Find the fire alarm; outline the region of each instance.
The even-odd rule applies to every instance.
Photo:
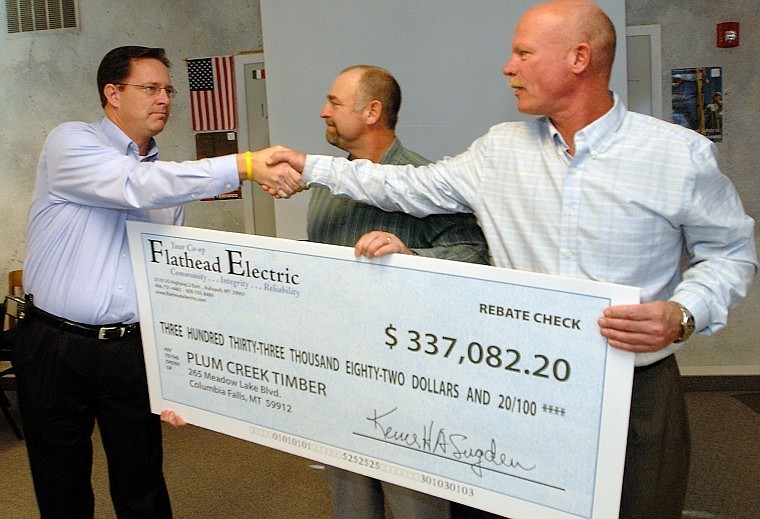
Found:
[[[734,47],[739,46],[739,22],[723,22],[717,24],[717,47],[721,48]]]

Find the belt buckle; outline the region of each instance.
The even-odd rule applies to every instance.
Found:
[[[117,331],[117,329],[119,333],[118,337],[123,337],[125,333],[125,327],[101,327],[98,331],[98,340],[104,340],[108,339],[115,338],[114,336],[110,336],[108,332]]]
[[[27,304],[24,298],[10,295],[5,297],[5,312],[8,316],[18,320],[22,320],[25,316],[25,312],[27,308]]]

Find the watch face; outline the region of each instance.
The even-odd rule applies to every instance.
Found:
[[[685,330],[690,334],[694,332],[695,328],[695,324],[693,316],[689,316],[687,321],[685,325]]]
[[[688,309],[683,306],[679,304],[682,312],[682,317],[681,321],[682,331],[681,335],[675,342],[679,343],[684,341],[689,338],[691,334],[695,331],[695,321],[693,316]]]

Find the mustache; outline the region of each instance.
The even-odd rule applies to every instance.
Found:
[[[510,87],[513,88],[523,88],[524,86],[521,82],[515,79],[510,77],[508,81]]]

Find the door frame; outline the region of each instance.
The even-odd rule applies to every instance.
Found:
[[[649,58],[651,66],[651,78],[650,105],[652,108],[652,116],[663,119],[663,99],[662,92],[663,88],[661,50],[661,29],[659,24],[652,24],[650,25],[644,25],[630,26],[626,27],[626,37],[639,36],[643,36],[648,37],[650,53]],[[631,50],[633,46],[626,45],[627,49],[627,59],[631,59]]]

